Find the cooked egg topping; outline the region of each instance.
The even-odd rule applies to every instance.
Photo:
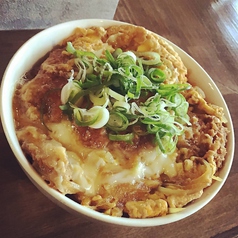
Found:
[[[48,125],[51,130],[51,137],[66,147],[66,155],[69,162],[69,166],[71,175],[71,180],[79,185],[81,189],[81,191],[88,195],[95,195],[101,186],[108,184],[129,183],[133,184],[148,178],[159,178],[162,173],[172,177],[176,175],[176,153],[174,153],[167,155],[160,152],[158,148],[142,150],[139,154],[132,155],[133,158],[129,159],[133,162],[130,168],[126,168],[128,165],[123,165],[117,157],[114,157],[114,154],[121,154],[121,151],[115,149],[111,152],[106,149],[93,149],[85,147],[81,143],[77,133],[75,133],[69,120],[61,123],[52,123]]]

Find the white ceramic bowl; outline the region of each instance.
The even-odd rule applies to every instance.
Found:
[[[207,96],[207,100],[223,107],[228,121],[228,125],[230,132],[227,147],[228,152],[224,166],[219,175],[222,179],[222,182],[215,182],[211,187],[207,188],[201,198],[189,205],[181,212],[174,214],[170,214],[164,217],[141,219],[133,219],[113,217],[99,213],[83,206],[66,197],[48,186],[33,168],[24,155],[19,144],[15,133],[12,109],[12,99],[16,83],[19,78],[32,67],[34,63],[49,51],[59,42],[71,34],[74,28],[79,27],[101,26],[106,27],[112,25],[125,23],[109,20],[87,19],[89,20],[77,20],[60,24],[42,31],[31,38],[18,50],[9,63],[4,74],[2,81],[0,98],[1,102],[0,108],[1,110],[1,118],[5,134],[12,150],[23,170],[29,178],[41,192],[54,202],[68,211],[77,215],[83,215],[94,220],[100,221],[111,224],[127,226],[141,227],[156,226],[166,224],[180,220],[196,212],[206,205],[218,192],[223,185],[229,173],[233,158],[234,150],[234,131],[229,111],[225,102],[220,92],[215,84],[205,71],[201,67],[201,66],[182,50],[170,42],[183,60],[186,66],[191,72],[191,77],[197,86],[201,87]]]

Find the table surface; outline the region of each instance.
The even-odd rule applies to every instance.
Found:
[[[0,200],[0,237],[133,237],[163,237],[167,238],[174,237],[202,237],[225,238],[238,237],[238,165],[237,152],[235,152],[234,162],[227,180],[221,190],[213,200],[201,210],[195,214],[183,220],[167,225],[155,227],[141,228],[111,227],[86,220],[70,214],[53,203],[42,194],[38,190],[25,175],[18,164],[10,148],[1,127],[0,132],[0,189],[1,193]],[[238,97],[238,4],[238,0],[176,0],[162,0],[158,1],[154,0],[146,1],[142,0],[132,1],[120,0],[113,19],[140,25],[159,34],[172,41],[188,53],[204,68],[217,84],[230,110],[236,132],[238,128],[238,111],[237,107]],[[21,45],[40,30],[19,30],[10,31],[0,31],[0,79],[10,59]]]

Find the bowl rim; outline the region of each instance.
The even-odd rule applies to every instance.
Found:
[[[76,26],[83,27],[95,26],[97,25],[107,27],[111,25],[130,24],[125,22],[105,19],[82,19],[61,23],[43,30],[36,34],[28,40],[18,49],[9,62],[4,73],[1,84],[0,95],[0,111],[2,126],[8,142],[18,162],[27,176],[38,189],[46,196],[55,203],[65,209],[77,215],[82,214],[89,218],[109,224],[138,227],[147,227],[163,225],[181,220],[195,213],[209,203],[216,195],[220,190],[228,177],[233,161],[235,146],[234,130],[230,112],[222,95],[215,83],[202,67],[188,54],[174,43],[159,35],[161,37],[174,47],[184,62],[185,65],[189,64],[189,67],[197,67],[200,73],[208,80],[209,80],[210,86],[219,97],[219,104],[223,104],[228,122],[230,133],[228,137],[229,143],[229,150],[227,156],[229,159],[227,160],[223,169],[222,182],[214,182],[211,187],[206,188],[205,201],[200,198],[186,207],[191,209],[186,209],[178,213],[173,214],[169,214],[163,217],[139,219],[119,217],[113,217],[100,213],[75,202],[52,188],[50,188],[40,176],[32,167],[27,160],[20,147],[13,127],[14,123],[11,105],[12,105],[12,98],[9,102],[4,99],[8,93],[12,94],[14,90],[17,80],[12,80],[9,85],[8,79],[13,75],[12,71],[17,64],[17,62],[21,55],[27,50],[28,46],[36,44],[36,42],[49,34],[57,33],[62,35],[61,39],[67,38],[67,35],[61,33],[62,29],[72,29],[67,32],[71,33]],[[42,56],[61,40],[57,39],[45,48]],[[32,67],[35,62],[28,62]],[[216,191],[212,193],[211,188]]]

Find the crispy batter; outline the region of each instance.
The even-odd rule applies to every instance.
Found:
[[[159,216],[163,216],[167,214],[168,212],[168,205],[166,201],[162,199],[152,200],[153,199],[148,199],[144,201],[130,201],[126,203],[126,207],[125,210],[129,215],[130,217],[137,218],[146,218]]]

